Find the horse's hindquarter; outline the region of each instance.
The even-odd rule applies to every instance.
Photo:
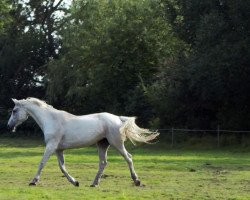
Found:
[[[105,138],[105,125],[101,119],[96,115],[86,115],[84,116],[78,116],[70,117],[72,118],[66,120],[61,130],[63,136],[61,141],[59,145],[59,148],[65,149],[70,148],[82,147],[91,145],[104,138]]]

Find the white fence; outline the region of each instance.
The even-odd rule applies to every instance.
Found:
[[[181,133],[188,132],[196,132],[211,133],[215,133],[216,139],[216,143],[217,147],[220,147],[221,138],[221,134],[224,133],[236,133],[234,134],[246,133],[250,135],[250,131],[234,130],[219,129],[221,128],[218,125],[217,129],[211,130],[213,129],[187,129],[175,128],[173,127],[169,129],[158,129],[158,131],[162,134],[170,133],[171,135],[171,148],[174,147],[175,143],[175,139],[177,134],[181,132]]]

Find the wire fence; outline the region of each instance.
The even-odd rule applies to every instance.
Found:
[[[174,128],[174,127],[166,129],[158,129],[158,130],[161,134],[161,136],[170,146],[172,148],[177,145],[186,142],[190,144],[197,142],[206,143],[208,143],[219,148],[221,145],[224,146],[235,144],[250,144],[250,131],[240,130],[234,130],[220,129],[220,126],[218,126],[217,129],[190,129]]]
[[[185,145],[191,147],[197,145],[203,146],[201,145],[207,145],[207,147],[216,147],[218,148],[224,146],[240,145],[242,144],[246,146],[250,146],[250,131],[242,130],[235,130],[221,129],[220,126],[217,126],[217,129],[196,129],[174,128],[176,127],[168,128],[158,129],[158,132],[160,132],[160,141],[164,143],[168,146],[172,148],[179,146]],[[32,120],[28,120],[19,130],[16,134],[12,133],[11,135],[12,137],[19,136],[42,136],[41,130],[39,128]],[[0,120],[0,135],[2,134],[9,133],[6,128],[7,120]]]

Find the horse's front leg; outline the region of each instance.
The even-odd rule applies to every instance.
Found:
[[[35,184],[39,181],[41,172],[46,163],[51,155],[52,154],[55,152],[57,144],[56,146],[54,142],[48,142],[46,146],[46,147],[43,157],[40,162],[38,168],[38,169],[33,179],[32,180],[29,184],[30,185],[37,185]]]
[[[75,186],[79,186],[79,182],[77,181],[71,176],[69,174],[66,170],[65,166],[65,162],[64,157],[63,150],[56,150],[56,154],[57,156],[58,162],[60,169],[65,176],[68,180],[70,182]]]

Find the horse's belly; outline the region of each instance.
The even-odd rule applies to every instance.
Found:
[[[91,145],[96,143],[102,139],[105,138],[105,126],[102,120],[101,120],[97,117],[95,115],[87,116],[77,117],[70,120],[66,123],[64,125],[61,130],[62,130],[62,134],[63,136],[61,141],[59,145],[59,147],[63,149],[70,148],[75,148],[87,146]]]
[[[102,139],[106,137],[105,136],[103,133],[97,132],[88,133],[84,132],[84,134],[76,134],[66,135],[64,136],[59,144],[59,148],[62,149],[76,148],[88,146],[92,145],[96,143]]]

